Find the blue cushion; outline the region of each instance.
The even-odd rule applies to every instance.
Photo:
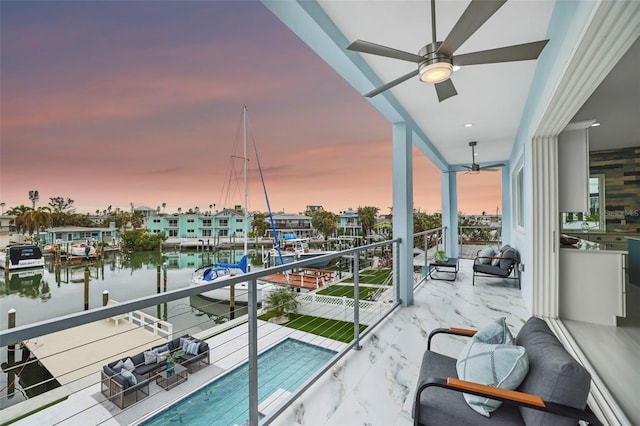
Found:
[[[136,385],[137,383],[137,379],[133,373],[129,371],[123,369],[121,372],[122,377],[131,385]]]
[[[119,372],[122,370],[124,363],[124,361],[123,360],[119,360],[112,368],[115,372]]]
[[[487,246],[479,252],[478,256],[480,256],[479,262],[483,264],[490,264],[492,259],[488,258],[484,258],[482,257],[493,256],[495,255],[495,251],[492,247],[488,246]]]
[[[164,344],[166,345],[155,347],[157,348],[153,349],[155,352],[159,354],[159,353],[166,352],[170,351],[169,345],[168,344]]]
[[[484,343],[497,344],[514,344],[514,339],[506,323],[506,317],[502,317],[497,320],[480,328],[473,338],[477,341]]]
[[[460,379],[500,388],[512,390],[516,389],[526,377],[529,367],[528,357],[523,347],[509,344],[494,344],[484,343],[472,338],[463,350],[456,364],[456,370]],[[502,402],[484,397],[464,393],[464,397],[467,403],[472,409],[486,417],[500,406]]]

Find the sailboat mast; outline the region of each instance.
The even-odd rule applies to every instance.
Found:
[[[247,173],[247,165],[248,161],[247,150],[247,108],[245,104],[243,107],[243,129],[244,127],[243,136],[243,144],[244,150],[243,154],[244,160],[244,219],[244,255],[246,256],[248,253],[248,241],[247,243],[248,235],[248,196]]]

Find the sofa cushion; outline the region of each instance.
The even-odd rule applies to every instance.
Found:
[[[194,355],[198,354],[199,346],[200,346],[199,342],[191,342],[187,344],[186,347],[185,351],[187,354]]]
[[[502,257],[504,258],[500,260],[500,268],[504,269],[508,269],[514,262],[515,261],[517,261],[517,254],[516,250],[510,247],[502,253]]]
[[[135,375],[131,372],[126,370],[122,370],[120,374],[121,374],[124,379],[128,382],[130,386],[136,385],[137,383],[137,379]]]
[[[491,246],[487,246],[478,253],[479,258],[478,261],[483,264],[490,264],[492,259],[491,259],[487,257],[493,256],[495,255],[495,251]]]
[[[144,351],[144,364],[147,365],[157,363],[158,359],[158,354],[154,351],[150,350],[148,351]]]
[[[479,264],[474,264],[473,268],[475,272],[483,273],[488,274],[499,276],[505,278],[509,276],[510,272],[508,269],[503,269],[498,266],[487,265]]]
[[[190,342],[195,340],[193,337],[189,336],[184,336],[179,338],[179,346],[180,348],[184,348],[185,343]]]
[[[517,407],[506,403],[499,409],[492,413],[490,418],[484,417],[473,411],[465,401],[462,393],[436,387],[429,387],[422,392],[420,396],[421,409],[419,415],[419,424],[426,426],[459,425],[490,426],[513,426],[524,425]],[[419,375],[419,382],[428,378],[437,377],[457,377],[456,368],[456,359],[430,351],[425,351]]]
[[[122,370],[130,371],[130,372],[134,370],[135,369],[135,365],[131,358],[127,358],[124,362],[122,368]]]
[[[107,365],[105,366],[103,366],[103,370],[106,375],[109,376],[113,376],[118,373],[112,369],[112,368]]]
[[[473,337],[476,341],[493,344],[514,344],[514,339],[506,323],[506,317],[502,317],[494,322],[488,324],[479,329]]]
[[[472,338],[465,347],[460,355],[456,364],[457,373],[460,379],[510,390],[516,389],[521,383],[527,374],[529,365],[527,356],[524,347],[508,344],[495,344],[485,343]],[[487,417],[500,406],[502,402],[484,397],[464,393],[464,398],[471,408],[482,415]]]
[[[492,259],[490,265],[493,266],[497,266],[499,267],[501,259],[499,257],[503,256],[502,255],[502,252],[497,252],[493,255],[497,257]]]
[[[122,360],[118,360],[115,364],[110,367],[116,372],[120,372],[122,370],[124,363],[124,361]]]
[[[525,347],[530,362],[529,373],[518,389],[520,391],[539,395],[543,400],[568,405],[581,409],[585,408],[591,380],[590,374],[569,354],[543,320],[533,317],[524,324],[516,338],[516,344]],[[547,425],[551,424],[560,426],[569,425],[575,426],[575,420],[521,407],[520,412],[527,425]]]
[[[170,350],[168,342],[167,344],[156,346],[152,348],[156,353],[169,352]]]
[[[143,351],[137,354],[130,357],[134,365],[135,366],[144,365],[145,360]]]

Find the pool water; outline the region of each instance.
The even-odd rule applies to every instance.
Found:
[[[185,424],[192,425],[243,425],[249,418],[248,385],[248,365],[245,363],[217,379],[204,387],[180,400],[173,405],[142,424],[146,426],[173,425]],[[292,393],[330,360],[337,352],[289,338],[262,353],[258,357],[258,398],[260,404],[280,388]]]

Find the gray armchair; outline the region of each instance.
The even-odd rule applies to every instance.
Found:
[[[518,288],[521,288],[519,265],[520,261],[519,253],[511,246],[505,244],[497,253],[489,255],[483,253],[484,250],[479,251],[474,260],[472,285],[475,285],[475,281],[476,277],[511,279],[516,280],[518,284]]]
[[[575,426],[580,419],[592,425],[603,425],[596,417],[585,409],[591,381],[589,373],[571,357],[544,321],[532,316],[524,325],[516,338],[516,345],[524,347],[529,358],[529,370],[524,380],[516,390],[503,389],[457,379],[456,359],[431,351],[431,339],[438,334],[450,334],[462,336],[472,336],[476,331],[463,329],[436,329],[429,336],[427,350],[424,355],[419,375],[413,409],[414,425],[445,425],[468,426],[488,425],[538,425]],[[487,418],[470,408],[463,397],[463,393],[487,397],[504,403]]]

